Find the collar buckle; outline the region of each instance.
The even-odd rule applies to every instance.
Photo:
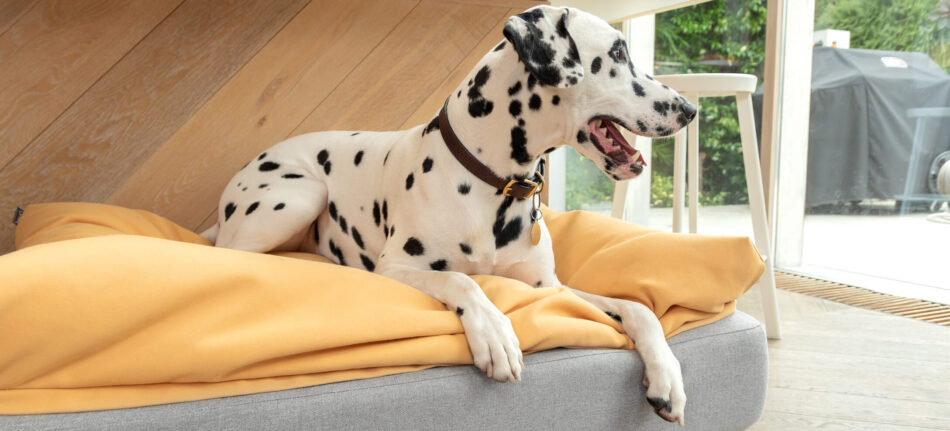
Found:
[[[544,178],[540,172],[536,171],[534,181],[526,179],[520,180],[510,180],[505,186],[502,191],[503,195],[522,199],[531,197],[541,192],[544,186]]]

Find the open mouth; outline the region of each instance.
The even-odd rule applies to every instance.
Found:
[[[618,129],[616,123],[628,130],[631,130],[617,119],[605,116],[597,116],[590,120],[587,127],[591,136],[597,138],[592,140],[594,144],[599,150],[613,161],[619,165],[630,165],[630,171],[640,171],[646,163],[640,152],[627,142]]]

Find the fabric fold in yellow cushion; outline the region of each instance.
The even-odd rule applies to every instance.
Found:
[[[0,414],[63,412],[128,407],[276,390],[411,371],[433,366],[472,363],[459,318],[437,301],[406,285],[362,270],[334,265],[319,257],[302,253],[258,254],[209,247],[205,239],[162,218],[146,212],[95,204],[62,203],[29,205],[17,229],[17,251],[0,258]],[[761,260],[747,239],[662,234],[594,214],[545,212],[545,218],[555,240],[559,278],[568,285],[591,292],[638,300],[656,309],[667,335],[722,318],[734,309],[734,301],[762,274]],[[632,344],[611,318],[562,288],[533,288],[516,281],[488,275],[474,277],[489,297],[510,318],[525,352],[564,347],[633,348]]]

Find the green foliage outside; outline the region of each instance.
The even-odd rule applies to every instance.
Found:
[[[816,4],[815,30],[838,29],[850,31],[850,48],[900,51],[913,51],[926,53],[945,70],[950,72],[950,2],[943,0],[819,0]]]
[[[656,15],[656,74],[691,73],[746,73],[756,75],[762,81],[766,19],[766,0],[713,0],[705,3]],[[851,48],[926,52],[942,67],[950,72],[950,0],[816,0],[816,30],[830,28],[851,31]],[[698,115],[703,173],[700,205],[738,204],[747,202],[744,172],[735,103],[733,98],[704,98]],[[610,201],[614,184],[591,164],[570,151],[567,157],[568,176],[566,201],[568,209],[581,208],[584,203]],[[673,140],[669,138],[653,141],[651,200],[653,206],[672,206],[672,188]]]

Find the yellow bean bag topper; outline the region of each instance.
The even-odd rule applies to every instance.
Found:
[[[363,270],[336,265],[319,256],[297,253],[258,254],[211,247],[205,239],[167,220],[147,212],[97,204],[53,203],[28,206],[16,232],[16,251],[0,257],[0,414],[67,412],[140,406],[286,389],[418,370],[434,366],[472,364],[469,349],[458,317],[434,299],[407,285]],[[560,213],[548,210],[543,215],[553,237],[558,276],[566,284],[588,292],[641,302],[656,311],[667,336],[718,320],[734,311],[735,301],[760,277],[764,265],[748,238],[663,233],[587,212]],[[496,306],[509,317],[526,353],[558,347],[632,349],[633,344],[609,316],[560,287],[535,288],[514,280],[480,274],[473,277]]]

